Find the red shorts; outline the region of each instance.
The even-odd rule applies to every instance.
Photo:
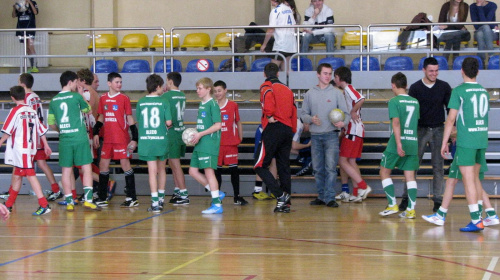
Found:
[[[36,176],[36,174],[34,168],[22,168],[14,167],[14,175],[22,177],[31,176]]]
[[[360,158],[362,153],[363,143],[363,138],[355,136],[347,135],[350,137],[348,138],[346,137],[342,138],[342,140],[340,150],[340,157],[353,158]],[[351,140],[353,136],[354,140]]]
[[[45,149],[39,149],[35,155],[33,160],[35,161],[40,160],[48,160],[50,157],[46,155],[45,151],[43,150]]]
[[[131,155],[127,157],[127,144],[106,143],[104,143],[102,147],[101,154],[101,158],[104,159],[111,159],[115,160],[131,158],[133,156]]]
[[[93,163],[91,163],[92,174],[93,173],[100,174],[100,170],[98,166],[97,166]],[[81,166],[75,166],[76,168],[80,170],[81,168]]]
[[[219,153],[218,162],[217,166],[225,166],[223,165],[230,166],[236,166],[238,163],[238,146],[234,146],[222,145],[220,147]]]

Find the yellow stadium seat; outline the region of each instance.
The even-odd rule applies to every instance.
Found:
[[[153,51],[157,49],[155,48],[162,49],[163,47],[163,34],[157,34],[153,39],[152,44],[148,47]],[[166,47],[167,49],[171,47],[171,34],[167,32],[165,40]],[[178,50],[179,46],[179,40],[178,35],[174,35],[173,38],[173,48]]]
[[[231,33],[219,33],[216,37],[214,41],[214,43],[212,47],[213,50],[218,50],[219,47],[231,47],[230,43],[231,41]]]
[[[117,37],[113,34],[97,34],[99,35],[95,35],[95,45],[96,49],[99,48],[103,48],[110,49],[115,52],[118,45],[118,42]],[[93,46],[92,43],[92,39],[87,49],[92,50]]]
[[[149,40],[146,34],[138,33],[136,34],[128,34],[124,36],[119,47],[119,51],[123,51],[127,48],[140,48],[144,51],[147,51],[149,46]]]
[[[185,36],[182,46],[181,44],[181,50],[185,50],[188,48],[203,48],[206,50],[210,50],[211,43],[210,36],[206,33],[191,33]]]
[[[344,33],[344,34],[341,41],[341,48],[345,48],[347,46],[359,46],[360,44],[360,32],[358,31],[348,31]],[[367,46],[367,33],[363,31],[363,46]]]

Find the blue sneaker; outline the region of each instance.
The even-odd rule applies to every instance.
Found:
[[[61,205],[66,206],[67,204],[68,203],[64,200],[65,201],[60,201],[59,200],[58,205]],[[75,199],[74,201],[74,205],[78,205],[78,199]]]
[[[477,232],[483,230],[484,230],[484,226],[482,220],[475,224],[471,221],[468,225],[460,229],[461,232]]]
[[[438,213],[435,213],[431,215],[422,215],[422,218],[428,222],[436,225],[443,226],[445,222],[445,218],[439,215],[436,214]]]
[[[222,205],[220,206],[212,205],[207,209],[202,211],[203,214],[221,214],[223,213],[223,209]]]
[[[221,191],[220,190],[219,197],[222,203],[222,200],[226,197],[226,193]]]
[[[46,208],[45,208],[41,206],[34,212],[33,211],[32,215],[37,216],[39,216],[50,213],[51,211],[50,205],[49,207],[48,204]]]

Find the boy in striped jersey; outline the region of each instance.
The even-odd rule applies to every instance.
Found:
[[[33,190],[38,198],[40,206],[32,215],[42,215],[51,212],[51,210],[46,199],[43,194],[42,190],[34,169],[34,157],[37,152],[37,148],[39,140],[43,142],[45,155],[50,155],[52,151],[48,145],[45,135],[48,129],[39,120],[37,113],[28,105],[24,103],[25,97],[25,92],[23,87],[19,86],[15,86],[10,89],[10,96],[17,106],[11,109],[2,129],[3,135],[0,139],[0,146],[7,140],[7,145],[5,155],[5,164],[14,165],[14,170],[12,180],[12,187],[9,191],[9,197],[5,204],[10,212],[16,199],[22,183],[22,177],[27,177]]]

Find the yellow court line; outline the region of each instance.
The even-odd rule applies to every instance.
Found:
[[[212,254],[218,251],[220,249],[218,248],[217,248],[196,258],[189,261],[174,268],[162,273],[162,274],[150,279],[151,280],[156,280],[166,275],[170,274],[195,262]]]

